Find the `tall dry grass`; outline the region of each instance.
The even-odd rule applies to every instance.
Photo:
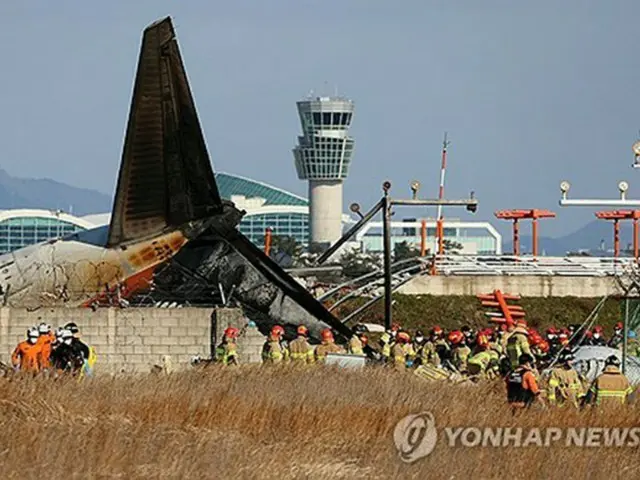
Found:
[[[408,466],[399,460],[392,439],[395,423],[406,414],[426,410],[433,412],[438,426],[638,426],[639,414],[633,406],[610,414],[593,411],[556,410],[536,411],[513,417],[505,404],[503,388],[499,383],[469,386],[428,383],[416,377],[378,369],[364,371],[343,371],[327,368],[313,368],[306,371],[244,366],[236,369],[211,369],[161,377],[98,378],[84,381],[17,378],[0,378],[0,472],[3,478],[336,478],[640,478],[640,450],[627,448],[451,448],[441,439],[431,455]]]

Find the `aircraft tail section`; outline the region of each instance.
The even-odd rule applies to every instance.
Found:
[[[108,246],[116,246],[157,234],[171,227],[177,227],[191,221],[205,218],[222,211],[222,204],[177,42],[171,19],[167,17],[147,27],[144,32],[131,104],[109,233]]]

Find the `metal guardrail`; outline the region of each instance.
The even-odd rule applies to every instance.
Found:
[[[436,258],[436,268],[439,274],[444,275],[514,275],[557,276],[583,276],[588,277],[621,276],[637,270],[638,266],[633,258],[583,257],[543,257],[483,256],[449,255]]]

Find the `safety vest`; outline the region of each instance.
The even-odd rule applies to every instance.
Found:
[[[528,371],[522,368],[517,368],[508,375],[506,380],[507,382],[507,395],[509,403],[514,403],[523,404],[526,406],[530,405],[533,401],[535,397],[533,393],[529,390],[524,388],[523,384],[524,380],[524,374]]]

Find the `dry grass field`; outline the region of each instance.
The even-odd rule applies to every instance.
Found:
[[[617,426],[629,427],[640,425],[638,410],[630,406],[615,412],[560,410],[532,410],[514,418],[505,404],[501,383],[468,386],[428,383],[411,375],[376,369],[364,371],[343,371],[321,367],[305,370],[245,366],[234,369],[213,368],[165,377],[148,376],[113,378],[106,377],[83,381],[18,378],[0,378],[0,470],[3,478],[114,478],[125,479],[148,478],[262,478],[266,479],[309,478],[477,478],[640,478],[640,448],[585,448],[557,446],[550,448],[449,447],[445,439],[440,437],[433,453],[409,465],[399,460],[393,441],[394,426],[405,414],[427,410],[434,413],[438,430],[446,426],[538,426],[542,427]]]

